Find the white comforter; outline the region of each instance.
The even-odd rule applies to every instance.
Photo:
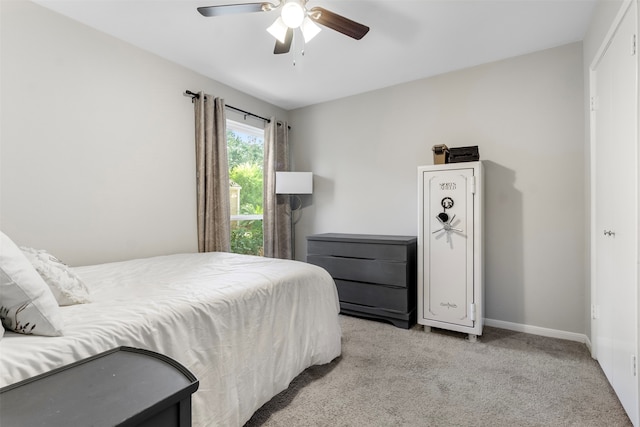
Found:
[[[199,389],[193,397],[193,418],[195,426],[242,426],[258,408],[286,387],[295,376],[311,365],[328,363],[341,353],[341,333],[338,321],[339,304],[334,283],[326,271],[306,263],[224,253],[173,255],[84,267],[73,269],[90,288],[93,303],[63,307],[64,337],[25,336],[7,332],[0,342],[0,386],[4,386],[119,346],[129,346],[148,349],[168,355],[186,366],[200,381]]]

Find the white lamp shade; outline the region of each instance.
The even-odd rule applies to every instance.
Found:
[[[313,190],[313,172],[276,172],[276,188],[275,190],[276,194],[312,194]]]

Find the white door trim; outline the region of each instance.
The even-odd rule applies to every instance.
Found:
[[[595,182],[596,178],[596,159],[594,154],[596,146],[595,117],[595,112],[593,108],[596,95],[596,83],[595,79],[597,66],[605,54],[614,37],[615,33],[622,21],[627,11],[635,0],[624,0],[608,31],[594,57],[589,68],[589,94],[588,105],[590,105],[590,190],[590,275],[591,324],[590,326],[591,344],[591,354],[593,358],[597,359],[597,340],[592,338],[597,336],[597,322],[594,321],[595,308],[595,304],[597,300],[596,285],[596,275],[597,233],[595,220],[596,214]]]

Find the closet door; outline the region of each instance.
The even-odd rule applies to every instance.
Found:
[[[637,7],[635,3],[631,3],[602,58],[595,68],[595,94],[594,103],[595,143],[594,151],[595,169],[594,195],[595,201],[595,235],[592,240],[595,245],[595,312],[594,335],[597,359],[625,409],[635,425],[639,425],[637,360],[638,344],[638,264],[638,158],[637,135],[638,118],[636,78],[637,74],[637,57],[633,47],[636,25]]]

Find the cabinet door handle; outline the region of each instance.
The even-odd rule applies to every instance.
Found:
[[[604,235],[607,236],[615,236],[615,232],[614,232],[610,230],[604,230]]]

